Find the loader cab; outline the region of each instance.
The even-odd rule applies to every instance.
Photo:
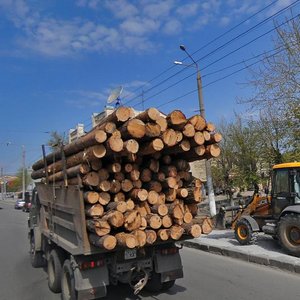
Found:
[[[272,185],[272,191],[271,198],[272,196],[271,208],[274,218],[279,218],[282,211],[288,206],[296,205],[300,205],[300,163],[297,162],[293,163],[287,163],[275,165],[273,168]]]

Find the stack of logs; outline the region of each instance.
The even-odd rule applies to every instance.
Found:
[[[128,248],[141,247],[152,244],[157,241],[178,240],[184,237],[199,237],[201,233],[208,234],[212,228],[211,219],[197,217],[198,208],[197,204],[201,201],[201,180],[193,178],[189,169],[189,162],[216,157],[220,154],[220,149],[217,143],[222,139],[221,135],[215,132],[214,125],[205,121],[199,114],[188,119],[181,111],[176,110],[165,116],[156,109],[151,108],[135,116],[133,108],[125,107],[120,107],[104,119],[86,135],[37,161],[33,166],[32,179],[42,179],[46,184],[65,185],[78,185],[82,186],[85,203],[86,223],[90,241],[93,245],[110,250],[114,249],[117,245]]]

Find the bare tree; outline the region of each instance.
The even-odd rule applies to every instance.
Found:
[[[250,70],[250,77],[246,85],[253,87],[254,92],[253,95],[245,99],[239,99],[239,102],[248,104],[250,109],[254,111],[259,111],[260,119],[265,128],[264,137],[268,137],[267,140],[263,139],[264,143],[273,138],[269,143],[271,151],[273,149],[274,162],[280,162],[285,159],[284,153],[293,153],[297,156],[300,151],[300,52],[300,22],[299,17],[287,23],[286,27],[277,27],[276,32],[276,36],[273,41],[274,43],[274,49],[281,49],[272,56],[266,56],[262,63],[258,68]]]

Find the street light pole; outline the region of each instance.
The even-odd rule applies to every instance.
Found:
[[[22,197],[24,201],[25,199],[25,187],[26,189],[25,184],[25,147],[26,146],[22,145],[22,164],[23,168],[22,175]]]
[[[213,187],[211,165],[209,160],[205,159],[206,179],[207,182],[208,196],[209,201],[210,213],[212,217],[216,215],[216,210],[215,197]],[[198,64],[188,52],[185,47],[184,45],[180,45],[180,49],[185,52],[192,61],[197,70],[197,82],[198,98],[199,104],[200,114],[205,120],[205,111],[203,98],[202,87],[202,81],[200,71]]]

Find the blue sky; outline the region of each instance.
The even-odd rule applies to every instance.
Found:
[[[123,85],[122,102],[140,109],[154,106],[166,113],[174,109],[181,109],[190,117],[198,108],[197,93],[192,93],[175,101],[171,101],[197,88],[193,68],[172,65],[174,60],[184,60],[188,63],[186,56],[178,47],[183,43],[198,62],[202,71],[204,90],[204,96],[207,119],[217,123],[223,118],[231,120],[234,110],[246,117],[245,107],[236,104],[236,98],[248,96],[252,91],[243,85],[249,73],[246,70],[212,84],[208,84],[244,67],[243,63],[231,68],[226,68],[272,48],[272,32],[261,38],[257,38],[272,29],[275,21],[279,24],[287,17],[291,18],[291,10],[284,11],[273,18],[272,16],[295,1],[289,0],[268,1],[254,0],[204,0],[200,1],[186,0],[131,0],[0,0],[0,96],[1,110],[0,151],[0,166],[4,168],[4,173],[13,174],[21,165],[21,149],[24,144],[26,151],[26,163],[28,167],[41,156],[41,145],[47,142],[50,131],[67,132],[78,123],[85,123],[86,130],[90,129],[91,113],[102,111],[110,91],[117,86]],[[270,20],[222,47],[226,43],[267,18]],[[227,31],[270,4],[269,7],[225,35]],[[294,15],[299,13],[299,6],[297,2],[292,8]],[[216,41],[206,45],[217,37]],[[222,72],[213,73],[224,68]],[[144,99],[144,106],[140,103]]]

